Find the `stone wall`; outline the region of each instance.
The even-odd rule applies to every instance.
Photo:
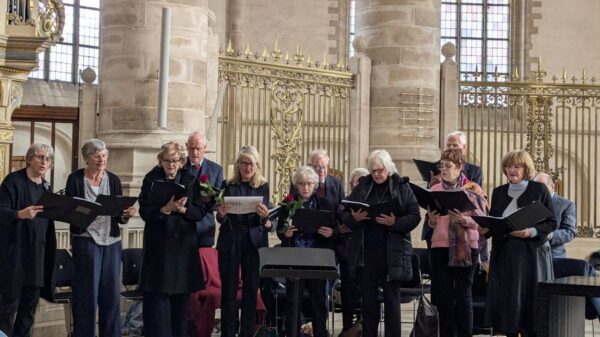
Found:
[[[227,39],[232,36],[235,49],[244,48],[249,44],[253,51],[262,52],[263,48],[273,49],[275,41],[279,35],[279,46],[285,55],[286,50],[290,52],[290,57],[295,53],[297,45],[301,46],[301,50],[306,57],[310,52],[313,61],[323,60],[325,53],[329,58],[329,62],[337,62],[338,54],[346,58],[347,52],[347,0],[307,0],[303,1],[291,0],[272,1],[268,0],[234,0],[229,2]],[[226,45],[227,41],[223,41],[222,46]]]
[[[565,67],[569,78],[573,76],[581,77],[582,69],[586,69],[588,80],[593,76],[600,77],[600,64],[597,60],[600,50],[600,46],[597,42],[600,35],[600,21],[590,13],[600,13],[600,2],[596,0],[583,0],[566,2],[559,0],[545,0],[543,1],[534,1],[535,6],[531,8],[532,13],[537,19],[530,22],[528,28],[531,33],[532,47],[530,51],[530,60],[529,70],[535,70],[537,64],[532,62],[541,56],[544,70],[548,72],[548,80],[554,75],[561,77],[563,67]]]

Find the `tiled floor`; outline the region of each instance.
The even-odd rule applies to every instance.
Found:
[[[413,303],[401,304],[402,318],[402,337],[409,337],[413,326],[412,322],[414,321],[413,316]],[[597,320],[591,321],[586,319],[586,332],[585,337],[593,337],[595,332],[596,336],[600,337],[600,322]],[[337,337],[341,331],[342,323],[342,316],[340,312],[336,312],[334,315],[330,316],[330,320],[328,323],[329,330],[331,331],[331,318],[334,317],[333,332],[332,336]],[[380,324],[380,336],[383,336],[383,323]],[[220,337],[220,333],[213,333],[212,337]],[[488,335],[474,335],[478,337],[483,336],[490,336]]]

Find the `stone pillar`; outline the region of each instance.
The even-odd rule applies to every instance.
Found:
[[[376,1],[356,0],[356,34],[365,38],[367,46],[365,53],[372,59],[371,83],[370,134],[370,149],[384,149],[390,152],[402,175],[408,175],[415,178],[420,177],[412,161],[413,157],[432,161],[439,159],[438,137],[439,121],[439,96],[440,2],[436,0],[380,0]]]
[[[348,156],[351,169],[365,166],[365,159],[369,152],[369,128],[361,127],[369,125],[370,109],[370,89],[371,67],[371,60],[364,53],[366,49],[366,42],[363,37],[357,36],[353,42],[353,46],[356,53],[349,61],[349,65],[352,72],[355,76],[355,84],[351,96],[352,100],[350,124],[350,130],[354,130],[350,134],[350,152]]]
[[[243,50],[244,46],[243,45],[245,41],[244,30],[244,25],[246,21],[247,12],[247,8],[248,4],[246,0],[229,0],[228,3],[227,28],[228,39],[232,42],[232,47],[236,50]],[[227,41],[223,41],[221,46],[226,46]]]
[[[207,55],[208,9],[206,0],[174,0],[170,1],[132,0],[103,0],[101,4],[101,37],[100,66],[102,73],[100,79],[99,124],[98,137],[106,142],[110,150],[109,169],[119,175],[122,181],[125,194],[137,195],[144,175],[156,162],[156,154],[163,143],[170,141],[185,142],[188,134],[194,130],[204,131],[207,94]],[[157,130],[158,85],[160,57],[161,17],[162,7],[171,7],[172,23],[170,50],[170,64],[167,129]]]
[[[97,131],[97,110],[98,88],[93,83],[97,76],[95,72],[92,68],[88,67],[81,72],[81,78],[84,83],[79,90],[80,90],[79,101],[79,133],[78,137],[81,147],[81,143],[96,137]],[[78,167],[80,168],[85,167],[85,162],[80,153],[80,149],[76,149],[78,156]]]
[[[441,65],[440,106],[441,107],[439,136],[440,138],[440,147],[445,147],[443,143],[446,135],[453,131],[459,130],[460,125],[459,104],[459,68],[457,64],[453,59],[456,55],[456,48],[451,42],[447,42],[442,48],[442,53],[445,59]]]

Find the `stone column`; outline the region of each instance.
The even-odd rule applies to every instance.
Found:
[[[17,80],[14,75],[9,72],[0,72],[0,159],[0,182],[9,173],[10,161],[10,147],[13,141],[14,135],[14,128],[11,121],[12,114],[16,108],[20,106],[23,96],[23,90],[22,81],[23,83],[28,73],[20,73]]]
[[[411,158],[419,158],[433,161],[439,159],[438,137],[439,121],[439,98],[440,2],[436,0],[356,0],[356,34],[365,38],[367,44],[366,55],[372,59],[370,106],[370,149],[384,149],[390,152],[402,175],[408,175],[415,178],[419,177]]]
[[[102,71],[99,86],[99,123],[98,138],[106,141],[110,151],[109,169],[119,175],[122,180],[125,194],[137,195],[144,174],[156,163],[156,154],[162,144],[168,141],[185,142],[188,134],[194,130],[204,131],[207,94],[207,55],[208,11],[207,0],[174,0],[170,1],[134,0],[102,0],[101,5],[101,33],[100,67]],[[160,59],[161,17],[163,7],[171,7],[172,18],[167,128],[162,130],[157,129],[158,81]]]

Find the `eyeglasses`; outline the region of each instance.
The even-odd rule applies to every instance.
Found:
[[[33,158],[34,158],[41,162],[52,162],[52,158],[47,156],[41,155],[34,155]]]
[[[327,171],[328,167],[326,166],[312,165],[313,169],[317,172],[322,172]]]
[[[240,161],[239,164],[240,166],[249,167],[253,167],[255,164],[252,162]]]
[[[179,159],[163,159],[162,161],[164,165],[165,163],[165,165],[178,163],[182,160],[178,158]]]
[[[451,169],[457,166],[453,164],[445,164],[443,165],[441,164],[436,167],[440,170],[440,171],[444,169]]]
[[[383,174],[384,170],[386,170],[385,168],[381,168],[379,169],[370,169],[371,174]]]
[[[306,181],[308,182],[297,182],[296,185],[299,186],[314,186],[315,184],[315,183],[311,181]]]

